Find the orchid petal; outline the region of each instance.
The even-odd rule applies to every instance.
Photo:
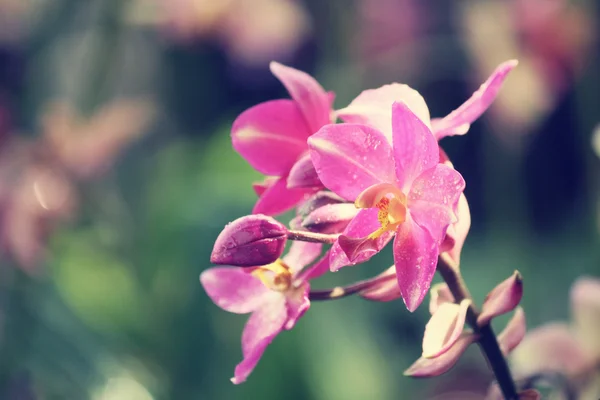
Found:
[[[321,253],[323,247],[321,243],[317,243],[294,241],[290,247],[287,254],[283,258],[283,262],[290,267],[291,272],[295,275],[305,267],[314,261]]]
[[[470,125],[486,111],[492,104],[509,72],[518,64],[517,60],[510,60],[499,65],[492,74],[468,100],[455,110],[442,119],[436,119],[432,120],[432,126],[435,137],[439,140],[447,136],[458,135],[464,135],[469,129]]]
[[[467,312],[472,300],[466,299],[459,304],[451,303],[442,303],[431,318],[426,326],[423,341],[423,352],[422,357],[427,358],[435,358],[445,353],[448,349],[454,345],[463,331]]]
[[[284,330],[291,330],[297,322],[305,313],[309,309],[310,305],[309,295],[310,287],[308,283],[304,282],[300,287],[295,289],[292,293],[286,295],[286,300],[287,314],[288,318],[284,326]]]
[[[464,332],[453,345],[446,352],[435,358],[427,358],[421,357],[408,369],[404,373],[405,376],[409,376],[417,378],[422,378],[442,375],[453,367],[461,356],[466,351],[467,347],[478,339],[473,333]]]
[[[265,190],[257,201],[253,209],[253,214],[278,215],[287,211],[288,211],[307,198],[317,190],[314,188],[308,188],[288,189],[287,187],[286,178],[280,178],[271,186]]]
[[[270,62],[270,71],[279,79],[286,88],[292,98],[299,106],[303,114],[311,133],[315,132],[322,126],[331,122],[331,117],[330,117],[333,100],[332,94],[326,92],[323,88],[315,79],[305,72],[286,66],[276,62]]]
[[[306,140],[311,133],[297,105],[292,100],[275,100],[262,103],[250,108],[239,115],[233,124],[231,133],[233,147],[256,170],[266,175],[282,176],[287,174],[298,158],[307,149]]]
[[[439,162],[439,147],[428,126],[424,124],[422,120],[412,112],[406,104],[402,103],[394,103],[392,107],[392,117],[393,149],[394,155],[396,176],[399,187],[405,189],[409,188],[415,178],[422,174],[423,172],[436,166]]]
[[[211,262],[215,264],[224,264],[240,266],[254,266],[267,264],[275,261],[283,252],[287,239],[287,227],[273,218],[261,214],[241,217],[225,226],[223,230],[216,239],[211,256]]]
[[[499,284],[487,295],[482,306],[482,311],[477,320],[478,325],[482,326],[488,323],[493,318],[511,311],[517,307],[523,295],[523,284],[522,277],[518,271],[515,271],[512,276]]]
[[[332,273],[345,266],[358,264],[368,260],[384,247],[394,236],[394,232],[389,231],[384,233],[376,239],[372,249],[354,254],[354,259],[350,260],[348,256],[344,251],[340,245],[339,240],[335,242],[330,251],[330,266]],[[377,209],[372,208],[370,209],[361,209],[353,220],[348,225],[342,234],[349,238],[364,238],[377,230],[380,226],[379,222],[377,218],[378,213]]]
[[[591,353],[600,355],[600,325],[600,279],[589,277],[581,277],[573,284],[570,295],[571,299],[573,317],[577,335],[581,342]]]
[[[317,278],[330,271],[330,266],[329,262],[330,258],[330,252],[327,252],[323,257],[310,267],[301,272],[298,278],[301,281],[308,281]]]
[[[323,190],[321,190],[313,195],[308,199],[300,206],[298,207],[297,214],[303,218],[306,217],[311,213],[317,209],[326,205],[335,204],[345,203],[346,201],[332,192]]]
[[[507,355],[522,341],[526,333],[526,323],[525,314],[522,308],[518,307],[515,311],[515,313],[506,326],[499,335],[497,339],[503,354]]]
[[[200,281],[208,295],[215,304],[226,311],[239,314],[243,314],[251,312],[259,308],[263,303],[266,295],[272,292],[262,282],[250,273],[242,268],[230,267],[218,267],[208,269],[202,272],[200,276]]]
[[[493,382],[490,386],[484,400],[504,400],[505,398],[497,383]],[[542,398],[540,392],[534,389],[528,389],[523,391],[518,392],[518,400],[541,400]]]
[[[266,348],[272,341],[283,329],[287,319],[287,312],[285,298],[281,293],[271,291],[271,298],[263,304],[264,305],[253,313],[246,324],[242,336],[242,350],[244,359],[236,366],[233,379],[231,379],[234,384],[239,384],[244,382],[255,367],[262,356]]]
[[[425,171],[416,178],[413,183],[408,196],[408,206],[413,217],[416,223],[429,231],[433,238],[441,242],[444,238],[448,228],[451,223],[456,221],[455,211],[461,194],[465,186],[465,182],[461,175],[455,170],[443,164],[437,164],[435,167]]]
[[[458,220],[450,225],[448,228],[445,241],[449,241],[451,243],[446,251],[449,255],[456,265],[460,265],[460,257],[462,249],[470,228],[471,222],[471,217],[468,202],[464,193],[461,193],[458,202],[456,215],[457,215]]]
[[[396,278],[395,266],[392,266],[374,278],[374,284],[359,293],[362,298],[373,301],[386,302],[395,300],[401,297],[401,293]]]
[[[393,251],[398,281],[402,294],[403,299],[408,310],[412,312],[420,305],[428,291],[436,269],[439,252],[439,241],[433,238],[429,232],[415,223],[408,214],[406,221],[400,225],[395,237]]]
[[[308,143],[312,160],[320,179],[326,187],[347,200],[353,201],[364,189],[381,182],[393,182],[394,172],[391,147],[382,133],[365,125],[349,124],[325,125],[321,130],[309,138]]]
[[[434,314],[440,306],[446,303],[454,303],[455,299],[446,283],[439,283],[431,287],[430,292],[430,299],[429,308],[430,314]]]
[[[392,83],[376,89],[365,90],[350,103],[347,107],[336,112],[337,116],[347,123],[357,123],[369,125],[384,133],[391,142],[392,135],[392,104],[395,102],[402,102],[406,104],[410,110],[422,120],[428,127],[430,123],[430,116],[428,108],[422,96],[415,90],[404,84]]]
[[[265,177],[262,182],[256,182],[252,184],[253,189],[257,196],[260,197],[266,190],[274,185],[280,178],[278,177]]]
[[[551,323],[529,331],[518,347],[514,349],[511,355],[511,363],[517,375],[528,375],[547,370],[554,370],[566,373],[576,373],[589,365],[593,357],[579,343],[570,327],[563,323]]]
[[[337,233],[341,233],[348,225],[351,220],[356,216],[359,211],[352,203],[342,203],[340,204],[329,204],[316,209],[304,218],[302,222],[302,227],[310,231],[330,234]]]
[[[322,187],[323,186],[314,167],[309,153],[308,152],[298,159],[298,161],[291,167],[287,181],[287,187],[290,188]]]

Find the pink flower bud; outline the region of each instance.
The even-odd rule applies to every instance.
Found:
[[[319,191],[306,200],[298,209],[298,215],[305,217],[317,209],[324,206],[332,204],[337,204],[346,203],[346,200],[345,200],[332,192],[328,191]]]
[[[488,294],[483,304],[481,313],[477,321],[480,326],[487,324],[492,318],[509,312],[516,308],[522,298],[523,292],[523,286],[522,277],[518,271],[515,271],[512,276],[499,284]]]
[[[513,316],[504,329],[498,336],[497,340],[503,353],[506,355],[512,351],[523,339],[526,333],[526,323],[525,314],[522,308],[518,306]]]
[[[395,265],[390,267],[376,277],[372,285],[358,294],[363,298],[373,301],[386,302],[395,300],[401,298],[401,292],[396,277]]]
[[[279,258],[283,251],[287,240],[287,230],[284,225],[271,217],[260,214],[256,214],[242,217],[226,225],[216,240],[211,257],[211,263],[239,266],[255,266],[268,264],[273,262]]]
[[[465,352],[469,345],[477,340],[477,336],[469,332],[464,332],[454,344],[446,352],[435,358],[429,358],[421,357],[408,369],[404,373],[405,376],[409,376],[419,378],[438,376],[450,370],[456,363],[462,354]]]

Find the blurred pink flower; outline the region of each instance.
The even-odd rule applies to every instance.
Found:
[[[22,141],[16,136],[9,136],[0,151],[0,204],[1,208],[0,237],[2,247],[15,261],[29,273],[35,273],[39,262],[45,257],[46,245],[49,236],[58,225],[74,217],[78,206],[77,181],[91,179],[105,172],[125,146],[142,133],[150,120],[151,110],[149,103],[141,100],[119,100],[108,105],[86,122],[80,119],[70,107],[63,103],[55,103],[43,117],[42,134],[32,141]]]
[[[199,38],[209,38],[220,42],[232,59],[253,66],[263,65],[274,59],[286,59],[310,36],[311,28],[310,16],[301,4],[295,0],[215,0],[137,0],[129,10],[129,20],[137,24],[151,24],[160,26],[167,34],[176,40],[189,41]]]
[[[514,57],[520,59],[520,66],[498,99],[492,114],[495,123],[503,126],[502,132],[526,132],[552,109],[565,90],[577,80],[587,62],[591,47],[596,39],[594,21],[590,11],[584,3],[565,0],[490,0],[478,2],[470,2],[461,7],[463,35],[475,64],[476,72],[481,76],[492,66],[500,60]]]
[[[524,376],[546,371],[555,371],[563,373],[579,384],[581,391],[579,398],[596,400],[600,387],[600,375],[598,371],[600,360],[600,279],[589,277],[584,277],[577,280],[573,285],[571,291],[571,306],[573,319],[571,323],[555,322],[541,326],[528,332],[521,344],[511,355],[511,364],[516,374]]]

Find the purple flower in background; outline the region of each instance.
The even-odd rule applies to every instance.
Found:
[[[328,258],[325,257],[311,267],[306,269],[321,253],[322,245],[317,243],[294,242],[286,256],[272,263],[254,268],[219,267],[207,269],[200,276],[200,281],[212,301],[226,311],[241,314],[252,313],[242,333],[242,344],[243,360],[236,366],[232,382],[236,384],[243,383],[257,364],[266,348],[281,331],[292,329],[300,317],[308,310],[310,303],[308,296],[309,290],[309,280],[319,276],[328,270]]]

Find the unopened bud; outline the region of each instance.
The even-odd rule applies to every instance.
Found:
[[[211,256],[211,262],[215,264],[221,264],[237,266],[257,266],[271,263],[278,259],[283,252],[287,239],[287,227],[273,218],[262,214],[255,214],[242,217],[226,225],[216,240]]]

